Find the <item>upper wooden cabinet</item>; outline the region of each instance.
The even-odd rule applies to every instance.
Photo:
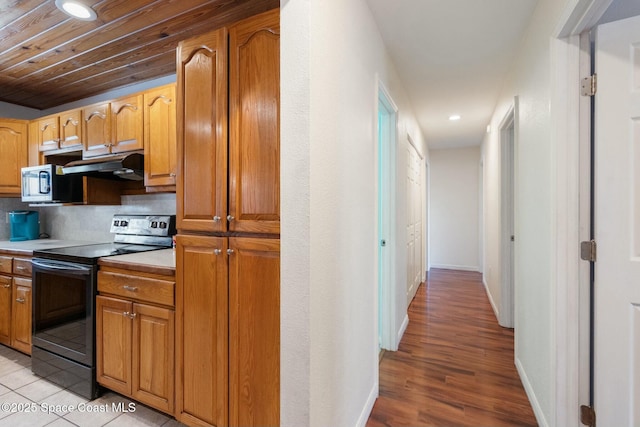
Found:
[[[4,119],[0,119],[0,194],[4,195],[17,196],[21,195],[21,168],[28,166],[28,122],[22,120]]]
[[[181,43],[178,50],[178,147],[177,226],[182,231],[226,232],[233,231],[279,234],[280,203],[279,162],[279,9],[244,20],[232,26]]]
[[[280,90],[279,47],[279,9],[240,22],[229,29],[229,209],[230,218],[229,230],[237,231],[280,234],[280,193],[279,94]]]
[[[112,144],[110,148],[112,153],[118,153],[127,151],[140,150],[144,149],[143,138],[143,94],[136,94],[131,96],[120,98],[111,102],[112,126]]]
[[[149,187],[172,186],[176,186],[176,94],[175,83],[150,90],[144,93],[144,140],[145,162],[145,186]]]
[[[177,227],[183,230],[221,232],[227,230],[227,47],[227,30],[223,28],[214,32],[182,42],[177,50],[178,60],[177,78],[178,84],[178,174],[177,197]]]
[[[82,108],[82,131],[84,146],[83,157],[90,157],[108,154],[110,151],[112,143],[111,134],[111,111],[109,102],[103,102]]]
[[[92,157],[109,154],[143,149],[143,94],[136,94],[109,102],[105,102],[91,105],[82,109],[84,150],[83,157]]]
[[[82,149],[82,137],[81,130],[82,126],[81,113],[81,109],[76,109],[41,118],[37,120],[37,135],[36,137],[39,151]]]

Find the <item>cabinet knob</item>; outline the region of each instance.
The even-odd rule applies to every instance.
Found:
[[[230,222],[234,220],[235,219],[234,216],[230,215],[227,215],[227,219],[229,223]]]
[[[221,219],[221,217],[216,215],[216,216],[213,217],[213,221],[215,222],[219,222]]]
[[[218,249],[214,249],[214,254],[216,255],[220,255],[222,252],[222,250]]]
[[[234,252],[234,250],[232,249],[227,249],[227,253],[228,255],[232,255]]]

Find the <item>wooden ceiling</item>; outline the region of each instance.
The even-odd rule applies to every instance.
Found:
[[[238,20],[280,6],[278,0],[80,0],[94,9],[99,19],[90,22],[73,19],[56,8],[54,0],[0,0],[0,101],[41,109],[45,109],[99,94],[112,89],[176,73],[176,47],[181,40],[207,32]]]

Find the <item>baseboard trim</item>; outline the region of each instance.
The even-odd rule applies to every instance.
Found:
[[[498,308],[494,301],[491,293],[488,287],[488,285],[483,276],[483,283],[485,290],[485,292],[489,300],[491,306],[494,312],[494,314],[499,321],[500,318],[500,313]]]
[[[409,321],[408,314],[405,314],[405,316],[399,330],[397,334],[395,346],[396,351],[406,330],[408,326]]]
[[[539,426],[542,427],[549,427],[549,424],[545,418],[541,407],[536,397],[535,393],[526,373],[519,359],[516,356],[515,361],[515,365],[519,375],[522,383],[531,405],[535,416]]]
[[[466,271],[479,272],[479,267],[475,266],[454,265],[444,264],[432,264],[431,267],[433,269],[438,269],[457,270]]]
[[[366,401],[360,416],[358,419],[356,426],[359,427],[365,427],[368,420],[371,414],[373,407],[378,396],[379,390],[379,384],[377,380],[373,386]],[[375,369],[378,369],[377,364]]]

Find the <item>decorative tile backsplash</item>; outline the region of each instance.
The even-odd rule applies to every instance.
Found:
[[[0,198],[0,240],[8,240],[10,236],[10,226],[7,220],[7,213],[13,210],[35,210],[39,212],[40,220],[40,232],[45,233],[54,239],[65,239],[104,242],[113,241],[113,235],[109,232],[112,216],[117,213],[138,214],[176,214],[176,198],[174,193],[160,193],[136,196],[121,196],[122,205],[110,206],[83,205],[69,206],[32,207],[16,198]]]

